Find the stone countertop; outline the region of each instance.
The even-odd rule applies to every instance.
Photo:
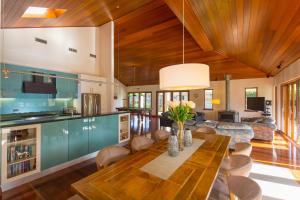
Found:
[[[11,120],[5,121],[0,121],[0,127],[3,128],[17,126],[25,125],[36,124],[51,122],[67,120],[80,119],[96,117],[111,115],[128,113],[130,112],[122,111],[124,112],[108,112],[102,113],[98,115],[92,116],[73,115],[65,116],[58,116],[40,117],[28,117],[24,119]]]

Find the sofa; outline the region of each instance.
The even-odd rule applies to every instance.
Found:
[[[244,124],[251,126],[254,132],[254,139],[268,141],[273,141],[275,131],[277,128],[275,124],[275,120],[271,118],[267,117],[253,117],[251,118],[242,118],[241,121]]]
[[[204,122],[196,124],[196,128],[206,126],[215,129],[217,134],[229,136],[231,136],[231,139],[229,147],[232,149],[234,149],[235,144],[241,142],[250,142],[253,137],[254,137],[254,133],[252,127],[246,124],[239,123],[223,122],[221,122],[208,120]]]

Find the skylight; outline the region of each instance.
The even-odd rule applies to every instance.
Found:
[[[22,18],[56,18],[63,14],[65,11],[66,13],[66,9],[58,9],[42,7],[28,7],[22,16]]]

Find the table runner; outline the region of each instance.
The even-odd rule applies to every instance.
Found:
[[[150,174],[158,177],[162,179],[167,180],[184,162],[201,146],[204,142],[204,140],[198,139],[193,139],[193,143],[192,146],[184,148],[184,151],[180,151],[178,156],[174,157],[169,156],[167,151],[162,154],[151,161],[139,169]]]

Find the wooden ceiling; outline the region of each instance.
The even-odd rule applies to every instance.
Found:
[[[300,0],[232,0],[228,1],[222,0],[185,0],[185,62],[197,62],[210,64],[211,80],[218,80],[223,79],[224,74],[232,74],[233,79],[273,76],[300,57]],[[158,84],[158,70],[166,65],[182,63],[182,0],[63,0],[2,0],[2,27],[9,28],[23,27],[98,26],[115,19],[115,76],[126,85]],[[67,9],[67,12],[57,19],[25,19],[19,18],[28,6],[50,7]]]
[[[293,62],[300,57],[300,0],[232,0],[228,1],[224,0],[185,0],[185,13],[189,13],[189,17],[185,20],[187,25],[196,23],[200,24],[196,30],[196,26],[187,26],[188,30],[199,44],[203,43],[203,38],[197,38],[198,33],[194,31],[200,29],[204,32],[213,47],[215,51],[240,61],[249,66],[255,67],[269,75],[275,75],[281,70]],[[180,18],[182,13],[182,1],[174,0],[165,0],[174,13]],[[280,69],[276,68],[280,65]]]
[[[127,15],[120,18],[115,21],[115,77],[127,86],[136,85],[158,84],[159,80],[159,69],[166,66],[174,64],[182,63],[182,24],[180,21],[163,1],[155,1]],[[209,46],[209,42],[201,48],[188,31],[185,31],[185,62],[208,63],[210,67],[211,80],[223,80],[226,73],[231,74],[234,79],[261,77],[266,77],[265,73],[238,61],[211,50],[206,50]]]
[[[152,1],[153,0],[2,0],[2,27],[6,28],[39,27],[76,27],[99,26],[116,19]],[[58,18],[52,19],[32,19],[20,18],[29,6],[53,8],[62,9],[67,9],[66,13]]]

